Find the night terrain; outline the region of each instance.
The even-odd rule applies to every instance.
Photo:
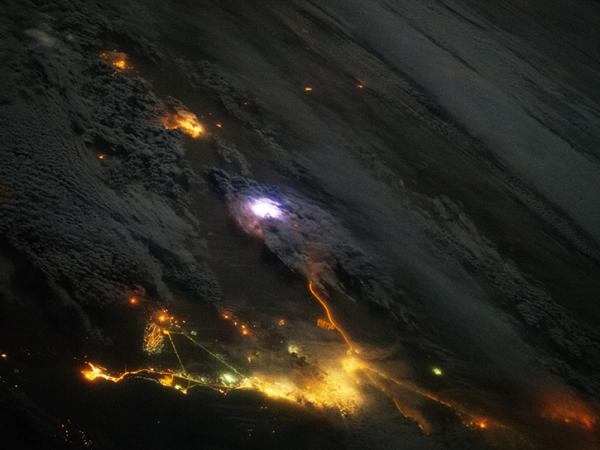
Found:
[[[0,151],[0,446],[7,449],[381,449],[592,450],[600,448],[600,7],[598,1],[442,0],[201,0],[5,1],[0,1]]]

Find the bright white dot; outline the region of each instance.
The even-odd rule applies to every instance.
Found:
[[[251,203],[250,208],[255,215],[262,218],[278,218],[282,215],[282,211],[279,207],[277,203],[267,198],[261,198],[255,200]]]

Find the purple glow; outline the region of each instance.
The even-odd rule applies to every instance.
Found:
[[[281,217],[283,213],[281,209],[279,208],[279,204],[270,199],[266,198],[258,198],[260,199],[253,200],[250,206],[251,211],[257,216],[261,218],[277,218]]]

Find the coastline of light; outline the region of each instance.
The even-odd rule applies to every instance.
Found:
[[[267,218],[279,218],[283,215],[283,211],[280,208],[278,203],[268,198],[259,198],[252,201],[250,205],[250,209],[254,215],[264,219]]]

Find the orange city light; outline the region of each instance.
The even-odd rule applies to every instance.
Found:
[[[106,373],[106,369],[88,362],[89,369],[80,371],[88,381],[93,381],[99,378],[103,379],[117,383],[126,377],[130,372],[126,372],[119,376],[112,376]]]
[[[567,424],[581,427],[588,430],[594,429],[598,421],[595,411],[587,404],[573,395],[567,392],[551,392],[545,395],[542,413],[542,417],[555,421],[559,421]]]
[[[174,112],[163,117],[161,121],[164,128],[169,129],[178,129],[192,138],[197,138],[205,133],[205,128],[199,121],[197,115],[191,112],[183,109],[179,109]]]
[[[333,330],[335,330],[335,327],[327,320],[326,320],[319,318],[317,321],[317,326],[322,329]]]
[[[485,420],[480,420],[476,422],[475,425],[481,429],[485,429],[488,428],[488,422]]]
[[[115,68],[119,70],[127,70],[132,68],[131,64],[129,63],[127,54],[123,52],[119,52],[115,50],[111,51],[105,51],[100,54],[100,58],[110,64]]]

